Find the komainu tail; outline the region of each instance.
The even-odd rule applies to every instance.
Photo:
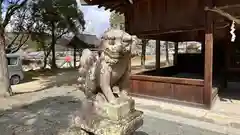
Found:
[[[84,49],[82,53],[82,55],[80,59],[79,77],[78,79],[80,91],[81,89],[85,94],[87,97],[91,97],[95,91],[96,89],[95,73],[96,65],[96,61],[98,60],[98,56],[94,54],[91,50],[87,49]]]

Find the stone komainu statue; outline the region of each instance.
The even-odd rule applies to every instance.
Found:
[[[127,98],[127,94],[129,87],[130,63],[131,57],[137,54],[136,46],[139,41],[136,36],[132,36],[125,32],[121,30],[116,30],[112,29],[105,32],[103,36],[101,41],[100,48],[101,52],[97,53],[93,52],[88,49],[83,50],[80,62],[80,66],[79,71],[80,76],[78,80],[79,84],[79,88],[84,91],[85,95],[89,98],[100,100],[115,104],[117,97],[126,96]]]

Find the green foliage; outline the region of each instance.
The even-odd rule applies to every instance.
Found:
[[[31,26],[31,24],[29,23],[25,23],[23,22],[27,22],[28,18],[24,15],[26,15],[25,12],[27,10],[23,10],[21,9],[26,9],[25,7],[28,1],[29,0],[3,0],[3,4],[2,4],[1,8],[6,9],[6,13],[5,16],[2,16],[1,27],[3,30],[3,34],[5,27],[9,24],[14,24],[15,27],[13,29],[14,34],[16,35],[15,37],[11,39],[12,38],[7,37],[9,33],[5,33],[5,42],[4,44],[6,48],[6,53],[14,53],[18,51],[28,40],[29,36],[24,28]],[[21,19],[17,20],[16,17],[19,18],[16,16],[21,16]]]
[[[125,18],[123,14],[119,14],[112,12],[110,16],[110,22],[111,28],[119,29],[124,30],[125,28]]]
[[[53,31],[55,35],[61,36],[66,34],[70,32],[76,33],[80,31],[80,30],[84,30],[85,23],[83,13],[79,10],[78,9],[77,5],[76,0],[37,0],[32,3],[32,9],[31,7],[33,14],[33,19],[36,24],[36,29],[44,29],[46,30],[42,30],[46,33],[51,33]]]
[[[48,57],[50,53],[51,51],[52,53],[52,68],[56,68],[55,47],[57,40],[61,39],[64,36],[68,34],[77,34],[84,30],[85,28],[85,22],[83,14],[79,9],[78,11],[78,6],[76,0],[35,0],[37,1],[32,1],[32,3],[30,4],[32,16],[31,16],[33,23],[34,21],[34,26],[32,30],[32,39],[38,42],[39,46],[43,48],[46,57]],[[50,42],[51,43],[47,44],[42,41],[47,41],[48,39],[44,37],[46,36],[44,35],[48,35],[51,37]]]
[[[48,35],[47,35],[43,33],[32,33],[31,36],[31,40],[36,42],[35,50],[36,49],[38,51],[45,51],[49,50],[50,46],[48,43],[49,42],[49,38]]]
[[[11,24],[13,27],[13,32],[15,36],[12,38],[7,38],[7,48],[8,52],[12,52],[12,49],[16,51],[22,47],[25,43],[31,46],[34,45],[34,47],[38,48],[40,42],[44,42],[48,46],[56,44],[57,40],[63,38],[61,37],[70,33],[77,33],[84,30],[85,23],[83,13],[78,9],[77,4],[75,0],[36,0],[32,1],[22,0],[11,0],[12,3],[8,3],[9,7],[7,13],[13,12],[10,7],[14,7],[14,5],[18,5],[18,7],[21,5],[21,8],[16,8],[15,14],[13,16],[11,20]],[[4,4],[6,4],[4,0],[3,0]],[[27,38],[30,37],[30,39]]]
[[[0,16],[1,20],[0,18],[1,23],[0,26],[2,27],[0,27],[2,30],[6,28],[5,27],[9,24],[11,18],[14,14],[14,13],[25,5],[27,5],[25,4],[29,1],[27,0],[0,0],[1,10],[1,18]],[[4,11],[5,11],[5,15],[4,17],[2,16],[3,12]]]

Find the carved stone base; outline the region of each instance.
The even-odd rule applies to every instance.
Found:
[[[101,115],[106,118],[112,120],[116,121],[120,120],[125,117],[131,112],[134,111],[134,100],[130,99],[122,100],[121,102],[121,99],[117,99],[120,101],[116,101],[119,103],[115,105],[109,104],[111,103],[106,103],[102,105],[102,112],[101,112],[97,114]]]
[[[134,133],[138,128],[142,126],[143,122],[143,117],[142,115],[143,113],[139,111],[136,111],[130,114],[126,117],[118,121],[108,120],[109,119],[104,119],[95,123],[94,122],[94,127],[89,127],[86,125],[82,126],[81,128],[88,132],[92,133],[95,135],[130,135]]]
[[[94,135],[132,135],[137,129],[143,125],[143,112],[134,109],[134,101],[131,99],[126,99],[128,100],[123,100],[119,102],[120,103],[116,105],[112,105],[107,103],[103,105],[102,106],[100,113],[98,109],[97,113],[88,114],[88,116],[78,124],[78,127],[80,127],[80,129],[85,131],[85,133],[90,133]]]

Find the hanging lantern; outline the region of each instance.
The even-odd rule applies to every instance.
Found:
[[[231,42],[234,42],[236,38],[236,37],[235,33],[234,33],[236,29],[235,28],[235,22],[233,21],[231,26],[231,30],[230,33],[232,37],[231,38]]]

